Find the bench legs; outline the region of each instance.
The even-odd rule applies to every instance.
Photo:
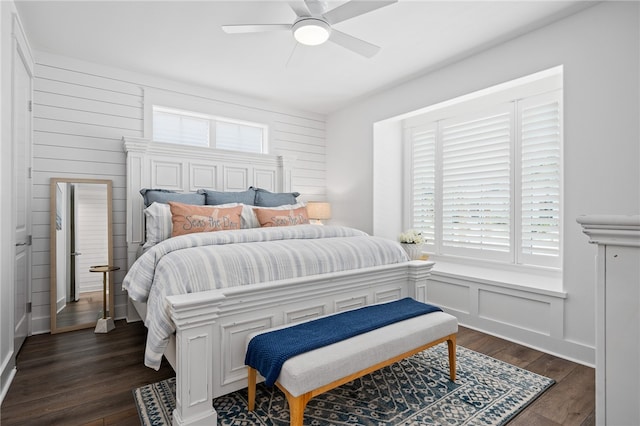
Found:
[[[280,386],[277,382],[276,385],[285,393],[289,405],[290,415],[290,426],[303,426],[304,411],[307,404],[311,399],[314,395],[313,391],[301,395],[296,397],[292,395],[284,388]]]
[[[456,334],[451,334],[453,335],[448,336],[447,342],[448,348],[448,354],[450,374],[450,380],[455,383],[456,377]]]
[[[304,412],[306,405],[313,395],[311,392],[295,397],[277,383],[275,384],[282,390],[286,397],[289,405],[290,415],[290,425],[296,425],[301,426],[303,423]],[[252,412],[255,408],[255,405],[257,370],[251,367],[248,367],[248,410]]]
[[[277,381],[276,386],[283,391],[288,401],[290,412],[290,426],[302,426],[305,408],[309,400],[316,396],[377,370],[423,351],[428,348],[443,342],[447,341],[450,380],[455,382],[456,376],[456,334],[454,333],[420,347],[416,349],[400,355],[388,360],[362,370],[358,372],[296,397],[292,395]],[[256,385],[257,372],[254,368],[248,367],[248,410],[252,412],[255,408]]]
[[[253,367],[248,367],[248,410],[252,412],[255,408],[256,382],[257,372]]]

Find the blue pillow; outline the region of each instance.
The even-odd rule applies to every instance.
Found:
[[[283,205],[291,205],[296,204],[296,198],[300,195],[298,192],[286,193],[273,193],[261,188],[256,188],[250,187],[256,190],[255,197],[255,205],[263,207],[275,207]]]
[[[248,205],[254,205],[255,195],[255,191],[252,187],[245,191],[234,191],[224,192],[205,189],[199,189],[197,193],[205,195],[205,199],[206,205],[216,205],[232,203],[240,203]]]
[[[145,189],[147,188],[139,190],[144,199],[145,207],[149,207],[154,202],[166,204],[172,201],[186,204],[197,205],[205,205],[205,197],[203,194],[195,193],[185,193],[162,189]]]

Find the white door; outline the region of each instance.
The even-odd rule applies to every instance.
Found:
[[[19,43],[14,42],[13,73],[13,100],[12,111],[14,167],[14,188],[13,197],[16,250],[15,255],[15,288],[14,311],[15,315],[14,348],[16,354],[29,332],[30,314],[27,306],[30,301],[30,286],[31,278],[30,274],[31,236],[31,181],[30,177],[31,157],[31,108],[32,78],[29,66],[24,59]]]

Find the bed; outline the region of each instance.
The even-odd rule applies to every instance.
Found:
[[[127,159],[126,204],[128,260],[129,269],[123,284],[131,297],[129,309],[136,309],[149,329],[145,364],[155,369],[162,355],[167,358],[176,372],[176,407],[173,424],[216,424],[216,414],[211,404],[213,398],[247,387],[244,357],[246,336],[260,330],[366,305],[410,297],[426,303],[426,285],[433,262],[410,261],[397,243],[370,236],[353,228],[338,226],[298,225],[267,228],[249,226],[246,221],[254,210],[241,203],[228,203],[220,211],[237,218],[242,225],[238,230],[231,220],[231,227],[217,232],[190,233],[169,238],[149,244],[146,207],[140,189],[151,188],[187,194],[205,193],[205,197],[244,193],[250,188],[261,188],[270,203],[277,204],[279,195],[293,194],[292,172],[295,161],[279,156],[244,154],[197,148],[179,147],[140,139],[128,138],[123,141]],[[300,204],[297,199],[294,204],[282,206],[270,205],[264,209],[293,211]],[[268,258],[272,262],[259,267],[257,259]],[[183,208],[174,202],[170,208]],[[223,263],[236,268],[222,268]]]

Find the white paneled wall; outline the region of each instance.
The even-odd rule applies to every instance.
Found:
[[[126,272],[127,256],[125,237],[125,156],[122,145],[122,137],[148,137],[149,123],[145,123],[145,99],[147,93],[170,95],[170,99],[180,99],[180,105],[192,105],[205,108],[205,112],[225,117],[265,123],[269,125],[269,152],[294,160],[292,179],[293,189],[300,192],[302,200],[322,200],[326,198],[325,121],[323,116],[269,105],[261,101],[183,84],[52,55],[36,52],[34,94],[33,233],[32,329],[34,334],[48,331],[50,326],[49,301],[49,181],[50,177],[111,179],[113,183],[113,205],[114,263],[122,269],[115,273],[115,317],[124,317],[126,309],[126,295],[121,289],[121,282]]]
[[[139,85],[76,69],[66,69],[57,64],[51,65],[45,62],[38,62],[35,67],[33,122],[34,131],[33,162],[33,205],[32,328],[34,334],[48,331],[50,326],[49,289],[49,183],[50,177],[111,179],[113,183],[113,199],[114,264],[126,266],[125,221],[125,157],[120,139],[124,136],[142,136],[143,126],[143,88]],[[116,274],[116,283],[121,283],[123,274]],[[116,295],[121,294],[120,286],[116,284]]]

